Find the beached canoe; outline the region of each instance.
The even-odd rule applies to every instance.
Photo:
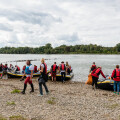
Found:
[[[75,73],[70,73],[70,75],[66,75],[65,78],[65,80],[69,80],[73,78],[74,74]],[[56,79],[57,81],[61,81],[61,74],[59,73],[56,74]],[[50,72],[48,75],[49,79],[52,79],[51,74]]]
[[[21,78],[23,75],[23,73],[19,72],[21,73],[17,73],[7,72],[8,76],[8,77],[13,78]],[[40,76],[40,72],[36,72],[38,73],[33,73],[33,77],[35,77]]]
[[[113,85],[114,81],[111,79],[110,75],[107,75],[106,79],[99,79],[97,83],[98,83],[98,88],[108,90],[113,90]]]

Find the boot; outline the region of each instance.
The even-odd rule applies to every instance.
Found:
[[[32,82],[31,84],[31,89],[30,93],[34,92],[34,87]]]
[[[24,88],[22,92],[20,93],[25,94],[25,91],[27,87],[27,84],[24,84]]]

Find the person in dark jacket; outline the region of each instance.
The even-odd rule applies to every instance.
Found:
[[[119,65],[116,65],[116,69],[113,70],[111,78],[114,80],[114,93],[116,93],[116,90],[118,95],[119,95],[120,89],[120,72]],[[117,85],[117,90],[116,88]]]
[[[37,96],[43,96],[43,92],[42,85],[43,85],[46,91],[46,94],[50,93],[49,92],[48,88],[46,84],[46,74],[47,76],[46,70],[47,64],[46,66],[44,58],[42,58],[41,63],[39,70],[41,74],[38,80],[39,84],[40,94]]]
[[[106,80],[106,78],[102,71],[102,67],[98,67],[98,68],[93,70],[91,74],[92,76],[92,87],[94,90],[94,83],[95,85],[96,90],[98,86],[97,84],[100,73]]]

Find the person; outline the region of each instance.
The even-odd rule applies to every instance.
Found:
[[[3,70],[3,66],[1,62],[0,67],[0,72],[4,71]]]
[[[34,73],[37,73],[37,67],[38,66],[34,65]]]
[[[95,62],[93,62],[93,64],[90,69],[90,73],[97,68]]]
[[[20,67],[17,65],[15,65],[15,73],[20,71]]]
[[[26,65],[24,65],[22,71],[22,73],[24,73],[26,68]]]
[[[111,77],[114,81],[114,93],[116,93],[116,91],[117,91],[118,96],[119,95],[120,87],[120,72],[119,65],[116,65],[116,69],[113,70]],[[116,90],[116,86],[117,86],[117,90]]]
[[[27,83],[29,83],[31,87],[31,89],[30,93],[34,92],[34,87],[32,81],[33,74],[34,66],[32,65],[30,60],[27,60],[26,63],[27,66],[26,66],[24,74],[22,78],[23,79],[26,74],[26,78],[24,82],[24,88],[22,92],[20,93],[25,94],[26,89],[27,87]]]
[[[51,70],[52,82],[55,81],[56,81],[56,73],[58,66],[57,67],[56,62],[53,62],[55,63],[51,66]]]
[[[66,63],[66,70],[69,75],[70,75],[71,71],[71,67],[68,63],[67,61]]]
[[[66,69],[66,65],[65,67],[64,61],[62,61],[60,66],[61,76],[61,80],[64,84],[65,80],[65,77],[66,73],[65,75]]]
[[[42,85],[43,85],[46,91],[46,94],[50,93],[49,92],[48,88],[47,87],[46,83],[47,79],[46,81],[47,77],[46,78],[47,74],[47,70],[46,72],[47,67],[46,69],[47,65],[45,62],[44,58],[41,59],[41,64],[39,70],[41,74],[38,80],[39,84],[39,86],[40,94],[37,96],[43,96],[43,92]]]
[[[7,71],[8,69],[8,65],[6,63],[3,68],[4,71]]]
[[[98,68],[93,70],[91,74],[92,76],[92,87],[94,90],[94,83],[95,85],[96,90],[98,86],[97,83],[100,73],[106,80],[106,78],[102,71],[102,67],[98,67]]]

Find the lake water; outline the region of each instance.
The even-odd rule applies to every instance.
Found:
[[[14,62],[17,60],[26,60],[28,59],[33,60],[32,63],[38,66],[40,66],[40,59],[43,58],[47,59],[46,62],[48,66],[49,69],[51,65],[52,65],[54,61],[56,61],[58,65],[62,62],[60,61],[68,61],[71,66],[72,66],[74,74],[74,78],[71,80],[76,81],[81,81],[85,82],[87,80],[90,67],[92,64],[92,62],[96,62],[97,67],[98,66],[102,66],[102,67],[104,74],[111,74],[113,70],[114,69],[116,64],[119,64],[120,66],[120,55],[83,55],[85,54],[79,55],[44,55],[34,54],[36,55],[30,54],[20,54],[22,55],[14,54],[2,54],[1,53],[0,62],[4,64],[7,62],[8,65],[11,64],[15,65],[16,64],[20,66],[22,70],[22,66],[25,65],[25,62]]]

